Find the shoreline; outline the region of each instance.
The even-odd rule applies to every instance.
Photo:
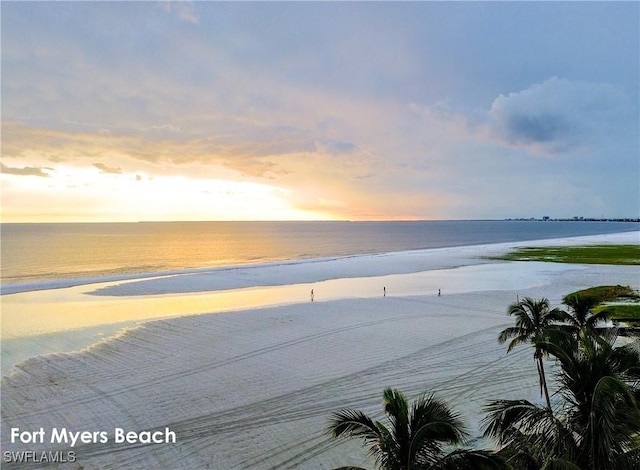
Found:
[[[350,298],[372,298],[380,296],[386,288],[390,296],[430,294],[444,287],[447,294],[486,290],[500,277],[503,290],[524,276],[535,276],[535,271],[576,269],[565,264],[522,262],[521,273],[501,275],[499,270],[508,262],[482,258],[506,252],[515,247],[537,245],[556,246],[560,245],[610,243],[639,243],[640,231],[614,234],[431,249],[279,263],[263,263],[255,265],[212,269],[124,281],[113,281],[49,290],[0,295],[3,309],[2,322],[2,375],[20,361],[36,355],[77,350],[108,337],[123,328],[159,319],[281,306],[308,302],[310,289],[315,289],[316,302]],[[475,265],[494,270],[493,281],[483,283]]]
[[[98,276],[78,277],[57,280],[45,279],[36,281],[15,283],[0,283],[0,300],[3,296],[21,293],[48,290],[64,289],[96,284],[144,281],[148,279],[178,276],[193,276],[240,271],[249,269],[264,268],[274,268],[303,265],[315,263],[325,263],[381,257],[413,257],[428,253],[446,252],[451,250],[472,251],[495,248],[499,250],[538,244],[551,245],[564,244],[567,240],[571,243],[597,243],[601,241],[609,243],[640,243],[640,231],[634,230],[594,235],[571,236],[567,237],[534,239],[519,241],[474,244],[384,252],[363,253],[355,254],[266,261],[254,263],[250,262],[219,266],[177,269]],[[621,240],[611,242],[612,237]],[[252,287],[246,284],[241,287]],[[388,272],[393,275],[398,272]]]
[[[35,430],[67,427],[70,431],[105,431],[109,442],[86,444],[77,448],[57,446],[61,451],[75,450],[78,462],[68,467],[102,468],[116,465],[120,468],[332,468],[342,465],[370,465],[358,443],[329,441],[324,431],[329,414],[345,406],[376,414],[383,388],[393,385],[412,397],[425,391],[434,391],[461,413],[471,429],[473,442],[483,445],[479,429],[482,407],[489,399],[516,398],[539,400],[535,370],[528,347],[517,348],[510,353],[496,341],[498,331],[513,322],[504,312],[517,296],[547,297],[555,304],[568,292],[600,283],[632,283],[639,270],[633,266],[580,265],[528,262],[493,262],[472,257],[458,248],[445,258],[442,251],[423,255],[422,263],[435,269],[362,278],[331,279],[303,285],[301,301],[221,312],[110,325],[112,332],[78,350],[37,355],[21,362],[2,378],[2,450],[52,450],[52,445],[23,445],[7,442],[11,427]],[[115,427],[133,431],[168,428],[177,434],[177,444],[119,445],[112,440]],[[199,293],[151,295],[90,296],[76,288],[87,306],[96,301],[148,302],[151,297],[159,300],[197,298]],[[394,255],[394,269],[410,269],[410,256]],[[85,332],[89,340],[97,332],[61,330],[60,342]],[[248,290],[288,289],[289,285],[230,290],[244,296]],[[376,260],[381,272],[389,272],[389,258]],[[311,303],[307,293],[312,284],[317,292],[316,300]],[[558,239],[552,243],[572,244],[577,238]],[[604,236],[578,238],[599,243]],[[617,241],[626,237],[608,235],[603,238]],[[280,274],[280,282],[293,277],[290,273]],[[336,292],[325,298],[325,287]],[[637,241],[637,231],[625,236]],[[387,296],[383,298],[382,281],[387,288]],[[530,244],[549,244],[545,239]],[[358,286],[372,291],[356,292]],[[445,286],[438,297],[437,286]],[[446,262],[449,268],[436,268]]]

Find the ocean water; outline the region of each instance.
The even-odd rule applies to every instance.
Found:
[[[1,224],[1,281],[3,285],[30,283],[52,280],[110,277],[123,275],[285,260],[339,256],[531,240],[613,233],[637,230],[639,224],[617,222],[464,221],[367,222],[184,222],[116,223],[26,224]]]

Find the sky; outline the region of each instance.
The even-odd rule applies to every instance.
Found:
[[[1,1],[2,222],[91,222],[161,220],[375,220],[496,219],[526,217],[640,217],[640,120],[639,116],[640,2],[17,2]]]

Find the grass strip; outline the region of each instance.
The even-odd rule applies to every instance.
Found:
[[[640,304],[622,304],[620,305],[604,305],[596,308],[593,313],[597,314],[603,312],[606,318],[617,321],[631,322],[630,321],[636,322],[640,321]]]
[[[563,300],[575,295],[592,297],[598,300],[598,302],[603,302],[628,299],[640,300],[640,296],[630,286],[612,285],[605,285],[603,286],[597,286],[573,292],[565,296]]]
[[[548,247],[524,247],[502,256],[490,258],[513,261],[537,261],[582,264],[601,264],[624,265],[640,265],[640,245],[590,245],[586,246]]]
[[[593,315],[603,314],[608,319],[614,321],[615,325],[621,322],[627,323],[630,326],[636,327],[640,326],[640,295],[629,286],[615,285],[604,285],[589,288],[573,292],[564,297],[563,300],[576,295],[595,298],[600,304],[593,309]],[[617,303],[607,303],[609,302],[619,302]]]

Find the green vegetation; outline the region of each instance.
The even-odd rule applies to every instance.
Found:
[[[383,406],[388,419],[388,425],[374,420],[359,410],[345,409],[334,413],[329,425],[329,433],[336,438],[344,437],[361,439],[369,449],[369,455],[375,458],[378,466],[381,470],[473,469],[475,470],[508,469],[507,465],[493,453],[488,451],[461,449],[445,452],[445,446],[458,445],[464,442],[469,436],[458,414],[452,411],[447,403],[433,395],[421,395],[411,406],[402,393],[397,390],[389,388],[383,392]],[[338,470],[358,470],[358,467],[342,467]]]
[[[594,245],[592,246],[548,247],[532,247],[520,248],[506,255],[492,258],[513,261],[535,261],[588,264],[640,265],[640,245]]]
[[[577,338],[558,329],[550,329],[546,340],[536,345],[555,358],[559,368],[556,379],[558,387],[557,400],[552,409],[524,400],[495,400],[484,409],[489,413],[484,421],[485,435],[496,440],[502,447],[500,453],[515,470],[571,469],[582,470],[628,470],[640,468],[640,413],[637,402],[640,389],[638,382],[640,375],[640,353],[631,346],[614,346],[615,339],[596,335]]]
[[[628,298],[629,299],[640,299],[640,296],[629,286],[615,285],[617,286],[599,286],[573,292],[565,296],[563,300],[565,300],[569,297],[574,295],[595,297],[600,302],[605,302]]]
[[[607,318],[640,319],[640,296],[628,286],[600,286],[567,294],[562,301],[567,310],[551,307],[547,299],[524,298],[509,306],[508,314],[515,317],[515,325],[502,331],[497,339],[502,343],[509,340],[508,351],[521,344],[533,347],[541,391],[545,396],[546,406],[521,399],[494,400],[484,408],[487,414],[483,422],[484,436],[494,440],[499,446],[497,451],[459,449],[446,453],[448,446],[462,443],[467,434],[458,416],[449,409],[447,404],[431,395],[419,397],[411,406],[401,393],[392,389],[385,390],[383,402],[389,425],[373,420],[360,411],[348,409],[334,413],[328,429],[333,437],[361,438],[381,470],[508,469],[515,470],[630,470],[640,468],[640,359],[639,340],[621,346],[617,341],[617,329],[601,326]],[[552,357],[556,365],[554,386],[555,392],[549,395],[542,360],[546,356]]]
[[[629,286],[598,286],[574,292],[564,297],[563,301],[566,304],[568,300],[575,297],[592,299],[596,302],[592,307],[592,313],[594,317],[611,320],[615,323],[625,322],[631,326],[636,327],[640,326],[640,296]],[[607,303],[609,302],[625,302],[623,303]]]
[[[640,322],[640,303],[635,304],[620,304],[600,306],[594,310],[598,314],[603,314],[607,318],[616,322],[632,322],[636,324]]]
[[[602,299],[613,300],[622,296],[634,296],[632,289],[619,286],[601,286],[568,294],[562,301],[570,310],[561,312],[556,321],[547,322],[539,327],[532,343],[538,356],[540,350],[553,357],[559,369],[556,375],[556,403],[546,407],[524,400],[494,400],[485,409],[488,414],[484,421],[485,435],[494,439],[502,446],[499,454],[516,470],[572,469],[581,470],[622,470],[640,468],[640,410],[637,405],[640,394],[640,353],[633,344],[617,346],[615,330],[598,327],[605,315],[595,311]],[[530,310],[525,306],[545,302],[526,298],[509,307],[509,313]],[[522,317],[516,315],[516,329],[522,329]],[[501,340],[515,328],[507,328],[498,336]]]
[[[530,298],[526,298],[522,301],[509,306],[508,313],[516,318],[514,327],[507,328],[499,334],[498,341],[503,343],[510,339],[508,351],[520,344],[532,344],[535,348],[534,358],[538,371],[541,394],[544,394],[548,408],[551,409],[551,405],[543,363],[544,351],[535,345],[545,337],[547,331],[552,324],[562,320],[564,312],[556,308],[552,309],[547,299],[535,300]]]

